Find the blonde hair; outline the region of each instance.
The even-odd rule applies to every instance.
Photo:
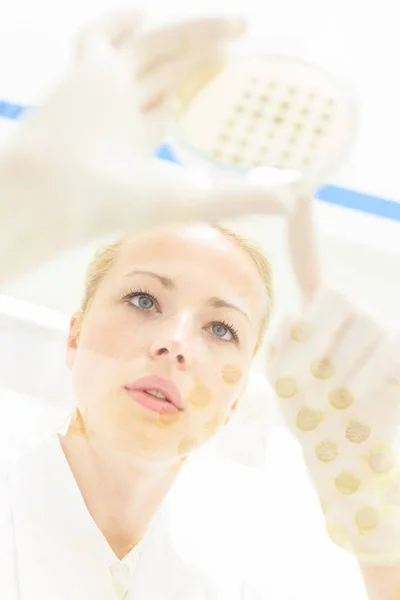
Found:
[[[267,294],[268,302],[268,308],[262,319],[258,340],[255,350],[256,352],[262,343],[269,321],[273,304],[272,270],[269,262],[258,247],[252,243],[246,238],[236,233],[229,229],[219,225],[213,225],[212,228],[237,245],[251,258],[263,282]],[[95,254],[88,266],[85,282],[84,293],[81,304],[81,311],[82,317],[88,311],[97,289],[106,274],[114,263],[125,241],[125,238],[120,238],[114,242],[101,247]]]

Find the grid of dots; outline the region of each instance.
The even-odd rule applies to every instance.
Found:
[[[267,165],[272,167],[304,170],[313,167],[315,162],[320,160],[319,154],[323,149],[325,139],[329,136],[334,126],[337,106],[334,98],[322,95],[313,90],[306,90],[302,87],[287,86],[280,82],[263,78],[249,77],[247,84],[235,104],[232,112],[221,126],[216,144],[211,151],[213,158],[231,166],[251,168]]]

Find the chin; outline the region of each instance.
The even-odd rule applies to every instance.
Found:
[[[178,450],[179,443],[174,435],[161,435],[154,423],[140,423],[138,428],[133,426],[130,432],[126,427],[123,431],[116,431],[114,435],[108,436],[109,442],[114,448],[123,453],[144,462],[155,463],[169,462],[175,464],[181,460]]]
[[[107,410],[101,417],[97,424],[107,424],[102,433],[107,439],[108,443],[117,449],[139,459],[154,462],[168,461],[173,463],[182,462],[188,455],[205,441],[200,433],[204,429],[197,423],[192,423],[189,414],[185,411],[174,415],[167,414],[161,415],[155,412],[146,410],[139,405],[123,402],[114,402],[108,404]],[[120,407],[119,411],[114,410],[116,406]]]

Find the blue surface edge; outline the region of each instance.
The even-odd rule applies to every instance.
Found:
[[[333,185],[329,185],[319,188],[317,194],[318,199],[323,202],[366,213],[383,218],[396,221],[400,221],[400,204],[395,201],[359,192]],[[21,119],[30,108],[25,106],[0,100],[0,117],[7,119],[16,120]],[[162,145],[157,152],[157,156],[161,159],[178,162],[175,157],[172,148],[167,145]]]

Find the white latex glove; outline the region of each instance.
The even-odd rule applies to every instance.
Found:
[[[76,67],[43,106],[26,119],[8,152],[0,160],[0,282],[31,269],[60,250],[121,229],[127,233],[168,220],[216,220],[252,213],[278,214],[282,212],[287,188],[266,189],[262,186],[235,185],[234,189],[205,190],[192,182],[180,167],[149,158],[167,127],[173,91],[189,71],[217,63],[224,48],[244,30],[243,21],[228,19],[196,20],[146,33],[141,28],[141,16],[134,13],[110,17],[87,31],[79,41]]]
[[[300,193],[295,197],[294,202],[290,204],[290,210],[286,211],[287,225],[288,246],[293,273],[299,289],[303,307],[306,308],[322,287],[323,281],[321,263],[318,247],[317,232],[315,224],[315,212],[314,214],[315,201],[314,196],[305,188],[304,193]]]
[[[31,121],[30,130],[32,135],[34,121],[36,125],[35,142],[47,132],[52,138],[57,132],[57,144],[63,143],[65,149],[76,155],[93,159],[104,158],[150,157],[164,138],[172,117],[174,97],[180,84],[194,71],[201,69],[218,69],[228,48],[245,32],[246,22],[238,18],[225,18],[195,19],[151,30],[145,28],[143,14],[134,11],[130,13],[116,13],[103,18],[86,29],[77,39],[75,67],[73,73],[55,93]]]
[[[290,245],[294,270],[305,301],[305,308],[297,315],[284,321],[270,339],[266,369],[268,378],[277,395],[278,405],[291,431],[301,445],[307,466],[325,514],[328,533],[337,544],[355,554],[362,562],[381,563],[400,560],[400,334],[387,331],[379,322],[341,294],[320,289],[319,264],[311,222],[311,202],[303,198],[302,202],[308,211],[294,211],[289,227]]]

